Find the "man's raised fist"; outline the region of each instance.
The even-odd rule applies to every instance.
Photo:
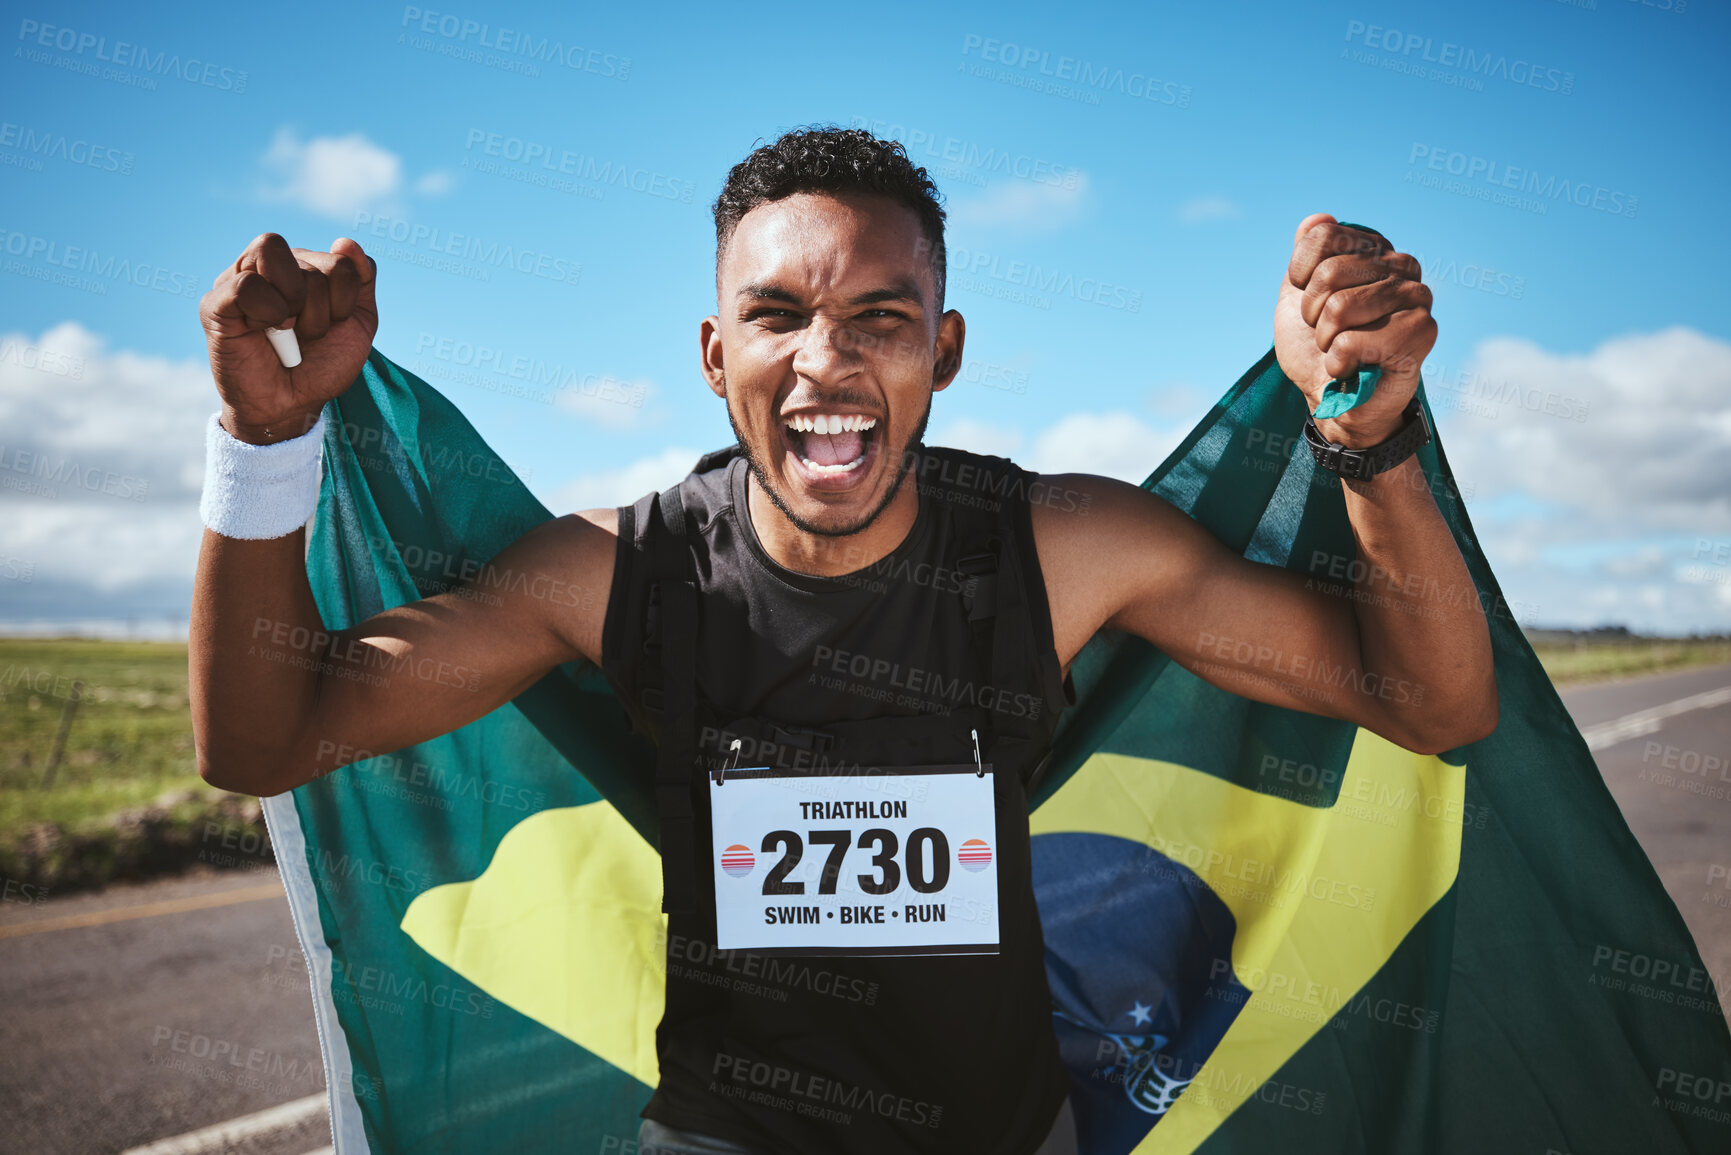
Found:
[[[1303,391],[1312,411],[1322,399],[1323,388],[1332,378],[1349,378],[1361,367],[1380,366],[1384,373],[1372,398],[1334,420],[1318,420],[1319,430],[1330,440],[1357,447],[1378,444],[1401,426],[1400,414],[1417,389],[1422,365],[1436,341],[1437,325],[1430,312],[1432,293],[1422,282],[1419,263],[1376,232],[1343,225],[1327,213],[1307,216],[1296,229],[1292,256],[1280,288],[1274,322],[1276,355],[1283,371]]]
[[[339,238],[329,252],[291,248],[279,234],[265,233],[254,239],[201,300],[200,315],[207,337],[212,374],[223,401],[222,426],[241,440],[262,444],[298,436],[310,428],[326,401],[344,392],[359,374],[369,354],[378,325],[375,295],[376,264],[353,239]],[[293,369],[284,368],[263,330],[292,327],[302,351],[302,362]]]

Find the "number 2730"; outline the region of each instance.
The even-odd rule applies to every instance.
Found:
[[[910,887],[918,893],[932,893],[943,889],[949,879],[950,853],[946,836],[937,828],[921,827],[909,833],[903,862],[898,862],[899,840],[895,832],[880,827],[861,831],[857,845],[862,850],[870,848],[874,872],[857,875],[861,891],[871,895],[885,895],[897,890],[905,873]],[[818,894],[835,894],[846,855],[853,843],[850,829],[808,831],[805,841],[793,830],[774,830],[765,835],[760,850],[767,855],[780,848],[783,857],[766,873],[762,893],[768,896],[805,894],[805,883],[787,879],[804,856],[806,843],[829,848],[819,882]]]

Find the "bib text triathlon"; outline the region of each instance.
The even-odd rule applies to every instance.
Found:
[[[999,942],[993,769],[971,765],[912,767],[850,775],[815,775],[765,768],[726,771],[720,785],[710,776],[718,949],[766,953],[852,955],[996,954]]]

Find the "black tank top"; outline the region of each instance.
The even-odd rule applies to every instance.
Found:
[[[1020,1155],[1038,1148],[1069,1089],[1056,1046],[1029,860],[1027,796],[1047,756],[1058,713],[1071,699],[1057,658],[1026,493],[1034,477],[1005,460],[932,447],[919,450],[907,479],[920,495],[917,521],[896,551],[843,577],[815,577],[783,569],[762,548],[746,513],[748,465],[735,449],[708,455],[678,488],[620,509],[619,551],[603,637],[603,670],[640,730],[658,739],[663,756],[662,790],[685,799],[662,800],[662,841],[669,899],[665,1014],[656,1032],[661,1081],[643,1114],[664,1124],[777,1152],[972,1152]],[[743,742],[738,765],[844,773],[871,766],[954,764],[974,759],[971,730],[978,730],[982,760],[993,765],[998,850],[1000,951],[995,955],[891,957],[770,956],[716,950],[706,770],[729,762],[732,739]],[[689,716],[690,737],[669,760],[666,719]],[[696,597],[663,596],[682,565]],[[681,668],[696,694],[681,714]],[[668,529],[670,512],[683,517],[683,535]]]

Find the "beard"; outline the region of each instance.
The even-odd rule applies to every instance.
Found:
[[[884,496],[865,514],[853,524],[838,526],[821,525],[798,515],[772,480],[764,461],[747,440],[733,416],[731,404],[727,406],[729,422],[754,478],[776,508],[793,525],[802,532],[823,537],[845,537],[861,532],[870,526],[894,500],[916,456],[912,451],[922,443],[931,412],[930,394],[916,428],[906,443],[897,449],[895,474]],[[887,444],[880,451],[891,452]],[[725,374],[721,380],[725,388]]]

